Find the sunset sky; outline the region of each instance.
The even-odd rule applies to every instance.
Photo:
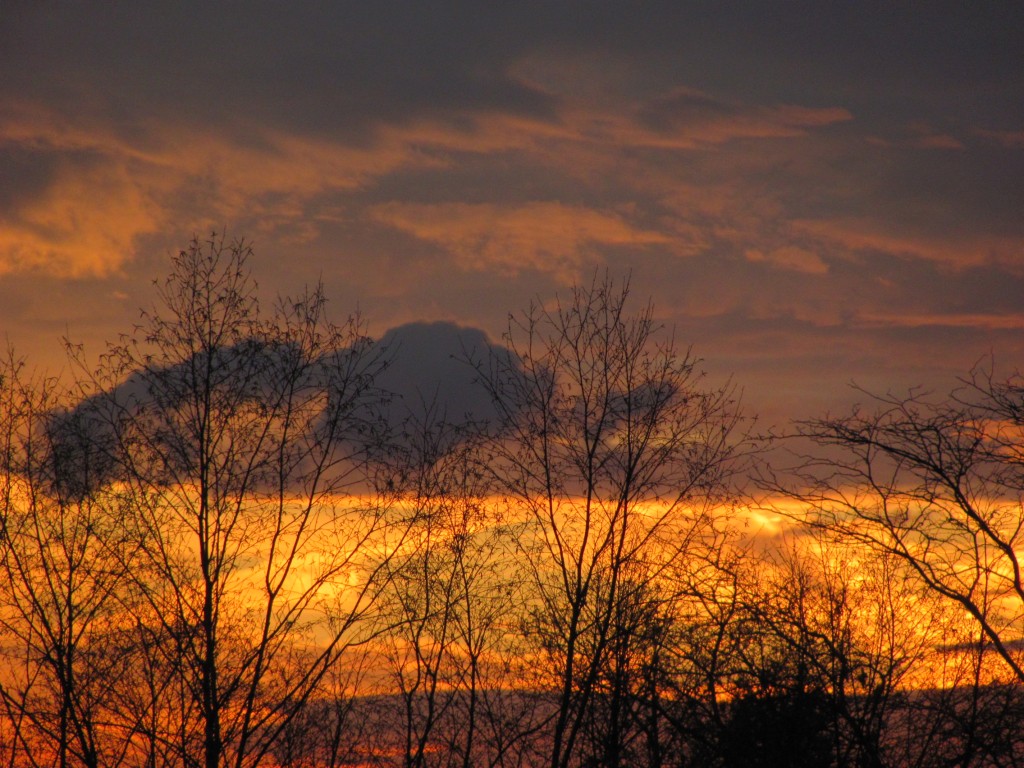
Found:
[[[445,320],[500,336],[508,312],[587,280],[599,269],[631,277],[638,302],[651,296],[658,314],[701,358],[714,381],[732,375],[750,408],[772,422],[843,407],[856,397],[847,384],[899,391],[918,384],[944,392],[977,361],[991,354],[1004,374],[1024,364],[1024,6],[1010,2],[731,3],[727,2],[238,2],[42,3],[6,0],[0,6],[0,331],[37,365],[59,366],[61,335],[98,347],[129,327],[152,300],[151,281],[169,271],[169,254],[211,228],[253,241],[255,274],[268,297],[322,279],[339,320],[358,306],[376,337],[405,322]]]

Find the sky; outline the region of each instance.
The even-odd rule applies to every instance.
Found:
[[[692,345],[712,382],[734,381],[750,411],[770,424],[841,410],[863,397],[850,383],[881,392],[919,386],[944,394],[978,361],[991,359],[1004,375],[1024,365],[1024,5],[1008,2],[647,2],[73,2],[1,1],[0,6],[0,334],[35,366],[60,366],[62,336],[95,352],[133,326],[175,251],[213,229],[252,242],[254,274],[268,300],[321,280],[339,320],[358,308],[377,337],[405,324],[444,321],[499,339],[509,313],[603,274],[629,278],[637,307],[648,300],[680,346]]]

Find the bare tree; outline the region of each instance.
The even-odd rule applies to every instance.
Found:
[[[127,577],[121,565],[126,544],[115,515],[92,488],[105,460],[88,446],[87,425],[63,412],[68,398],[54,378],[25,376],[23,364],[11,354],[0,373],[0,627],[4,645],[0,675],[0,704],[9,734],[5,745],[14,764],[16,755],[33,763],[54,759],[58,765],[100,766],[120,764],[125,752],[119,745],[131,729],[108,706],[113,691],[124,682],[119,665],[105,650],[110,638],[121,629]]]
[[[389,628],[384,635],[382,656],[387,660],[402,703],[404,765],[408,766],[443,765],[464,767],[501,764],[517,743],[513,720],[520,736],[528,732],[533,720],[511,689],[517,687],[511,671],[518,666],[515,617],[520,578],[511,558],[510,531],[489,496],[487,477],[477,457],[480,425],[472,423],[454,423],[431,402],[405,420],[402,427],[401,454],[395,481],[414,521],[406,551],[392,561],[385,615]]]
[[[362,640],[363,619],[374,609],[383,565],[402,537],[401,529],[372,485],[371,459],[381,445],[376,413],[382,397],[373,380],[383,363],[354,318],[340,328],[325,320],[325,300],[319,289],[291,301],[282,300],[269,320],[261,314],[247,264],[248,246],[214,237],[206,242],[195,241],[177,256],[170,276],[157,286],[161,306],[143,314],[141,326],[109,349],[95,373],[82,364],[83,379],[102,392],[79,406],[99,423],[96,438],[116,462],[108,483],[121,494],[129,535],[138,546],[130,561],[136,594],[146,607],[138,619],[149,628],[152,663],[175,671],[198,719],[198,735],[190,723],[160,738],[179,745],[182,761],[198,750],[205,768],[257,765],[348,648]],[[299,649],[312,649],[298,669],[293,663]]]
[[[665,640],[658,659],[663,691],[658,700],[658,710],[665,725],[660,731],[667,746],[662,748],[665,758],[650,765],[713,765],[721,748],[721,735],[729,718],[727,701],[738,694],[735,682],[743,667],[742,649],[743,633],[738,629],[747,618],[745,607],[750,588],[752,564],[756,560],[722,527],[717,543],[709,543],[701,557],[695,557],[669,570],[676,589]]]
[[[607,278],[573,290],[569,301],[546,308],[535,304],[523,315],[512,319],[504,340],[512,356],[479,363],[478,370],[504,420],[487,463],[508,500],[510,515],[526,523],[519,545],[532,582],[531,613],[528,628],[548,669],[556,703],[551,729],[550,766],[566,767],[576,760],[582,728],[594,710],[600,680],[609,671],[620,609],[631,601],[633,591],[655,582],[667,564],[685,557],[703,533],[736,458],[737,409],[730,389],[701,390],[695,359],[677,351],[671,339],[662,340],[650,305],[633,315],[627,314],[628,282],[618,286]],[[620,744],[612,738],[602,759],[610,766],[621,764]]]
[[[421,418],[410,417],[403,426],[404,452],[396,477],[415,522],[407,552],[393,561],[385,620],[391,625],[384,637],[383,657],[387,659],[402,704],[404,766],[426,766],[429,754],[435,751],[441,724],[460,692],[448,682],[449,668],[459,645],[457,619],[465,597],[459,576],[466,564],[467,548],[475,524],[485,525],[473,486],[473,475],[457,431],[445,424],[443,415],[436,419],[429,407]],[[464,724],[471,743],[475,723]]]
[[[1017,377],[998,382],[990,375],[978,370],[945,400],[934,400],[916,391],[905,397],[874,396],[875,411],[854,410],[849,416],[816,420],[801,424],[799,436],[812,441],[821,451],[805,456],[786,484],[773,477],[773,487],[805,502],[807,524],[843,539],[902,559],[924,586],[967,612],[976,622],[989,648],[1002,659],[1019,683],[1024,681],[1020,639],[1024,636],[1024,588],[1020,559],[1024,538],[1024,383]]]
[[[893,764],[929,768],[940,766],[1018,766],[1024,764],[1024,744],[1020,737],[1020,724],[1024,715],[1024,690],[1010,675],[974,622],[962,614],[946,617],[943,643],[936,646],[932,655],[920,669],[914,686],[903,694],[903,705],[891,721],[887,738],[887,751],[894,756]]]

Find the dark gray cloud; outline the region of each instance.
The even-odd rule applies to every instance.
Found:
[[[378,342],[388,362],[378,381],[379,385],[396,399],[391,405],[391,417],[398,422],[410,417],[422,421],[426,419],[458,425],[468,423],[491,424],[499,417],[487,389],[480,382],[480,372],[490,372],[494,356],[500,357],[504,365],[514,368],[508,351],[502,346],[492,344],[483,331],[443,322],[405,324],[387,331]]]
[[[145,3],[128,3],[21,6],[10,14],[3,57],[7,95],[23,97],[27,93],[86,117],[113,117],[126,134],[138,126],[137,118],[150,116],[181,122],[214,120],[232,128],[241,140],[252,122],[318,131],[357,131],[378,122],[407,119],[418,114],[446,115],[451,109],[498,109],[544,114],[550,110],[542,93],[509,79],[502,70],[510,51],[508,28],[499,17],[484,16],[476,4],[458,7],[395,3]]]
[[[372,120],[396,120],[422,111],[444,115],[457,108],[496,109],[551,115],[551,101],[509,75],[508,66],[531,53],[606,56],[611,67],[623,60],[635,61],[655,92],[680,83],[749,98],[769,95],[773,100],[828,105],[836,102],[897,116],[913,110],[957,109],[962,117],[991,115],[1011,129],[1024,110],[1016,98],[1022,83],[1023,13],[1016,4],[997,2],[971,8],[960,3],[898,4],[879,2],[833,5],[814,3],[559,3],[527,2],[499,5],[452,1],[427,4],[396,2],[288,3],[134,3],[6,4],[1,60],[6,94],[30,94],[85,109],[108,110],[130,123],[143,101],[169,117],[188,118],[188,112],[242,122],[251,116],[297,123],[313,118],[313,126],[334,130]]]

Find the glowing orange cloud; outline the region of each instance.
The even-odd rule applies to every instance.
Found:
[[[708,99],[698,92],[676,89],[655,104],[665,118],[656,125],[644,117],[644,104],[605,104],[582,97],[564,99],[558,118],[542,119],[492,112],[466,113],[461,121],[422,121],[378,127],[371,138],[360,143],[293,133],[260,125],[246,126],[244,140],[239,140],[237,125],[194,125],[142,116],[129,132],[110,125],[80,121],[30,105],[10,105],[0,117],[0,145],[50,155],[59,169],[47,188],[34,199],[20,201],[0,213],[0,272],[39,271],[61,277],[110,274],[133,257],[138,237],[167,229],[198,231],[244,221],[256,221],[257,233],[287,233],[287,240],[315,240],[322,221],[347,215],[323,210],[324,195],[356,191],[400,170],[447,167],[464,154],[514,153],[586,183],[642,188],[655,169],[628,170],[622,151],[629,147],[679,150],[745,138],[785,138],[850,118],[841,108],[814,109],[788,105],[744,108],[734,105],[688,114],[686,100]],[[623,210],[548,202],[514,202],[503,208],[495,204],[385,205],[371,209],[371,219],[449,249],[463,269],[494,268],[507,272],[526,267],[566,276],[578,267],[585,253],[599,245],[675,244],[674,252],[691,253],[707,246],[700,230],[671,219],[638,227]],[[783,268],[814,272],[823,266],[809,257],[767,249],[765,259]],[[662,182],[666,190],[681,181],[675,176]]]
[[[115,166],[62,171],[42,197],[23,204],[14,214],[0,220],[0,273],[41,271],[63,277],[102,276],[118,270],[132,252],[132,241],[140,234],[155,231],[163,221],[162,211],[151,194],[122,167]]]
[[[954,238],[937,236],[931,237],[913,234],[895,234],[880,230],[877,222],[860,219],[833,219],[829,220],[795,220],[790,223],[794,233],[812,238],[833,251],[844,252],[873,251],[937,262],[948,267],[958,268],[979,265],[992,261],[1009,264],[1018,263],[1024,243],[1017,239],[997,236],[973,236],[961,242]]]
[[[353,189],[396,168],[434,164],[438,161],[416,152],[404,137],[387,135],[370,148],[352,148],[340,143],[265,130],[257,142],[236,142],[227,131],[201,130],[185,125],[151,125],[144,131],[146,138],[133,144],[115,135],[109,127],[71,124],[57,115],[26,109],[0,123],[0,144],[56,157],[57,172],[47,188],[35,198],[21,201],[0,214],[0,274],[18,271],[39,271],[60,277],[101,276],[117,271],[133,254],[136,238],[170,226],[196,230],[249,216],[270,225],[280,221],[300,222],[306,219],[305,201],[323,191]]]
[[[752,262],[765,262],[779,269],[794,271],[809,274],[824,274],[828,272],[828,266],[818,254],[803,248],[795,246],[784,246],[765,253],[756,249],[751,249],[746,252],[746,258]]]
[[[576,274],[583,254],[589,246],[606,244],[638,246],[670,242],[666,236],[634,227],[617,214],[557,203],[539,202],[507,207],[485,204],[386,204],[373,208],[371,213],[377,220],[407,232],[418,238],[444,246],[454,253],[462,266],[468,269],[488,268],[511,274],[525,268],[554,274],[571,280]]]
[[[947,313],[943,314],[926,314],[914,313],[901,315],[866,312],[859,317],[862,323],[866,325],[914,327],[968,327],[989,330],[1024,330],[1024,313],[980,314]]]

